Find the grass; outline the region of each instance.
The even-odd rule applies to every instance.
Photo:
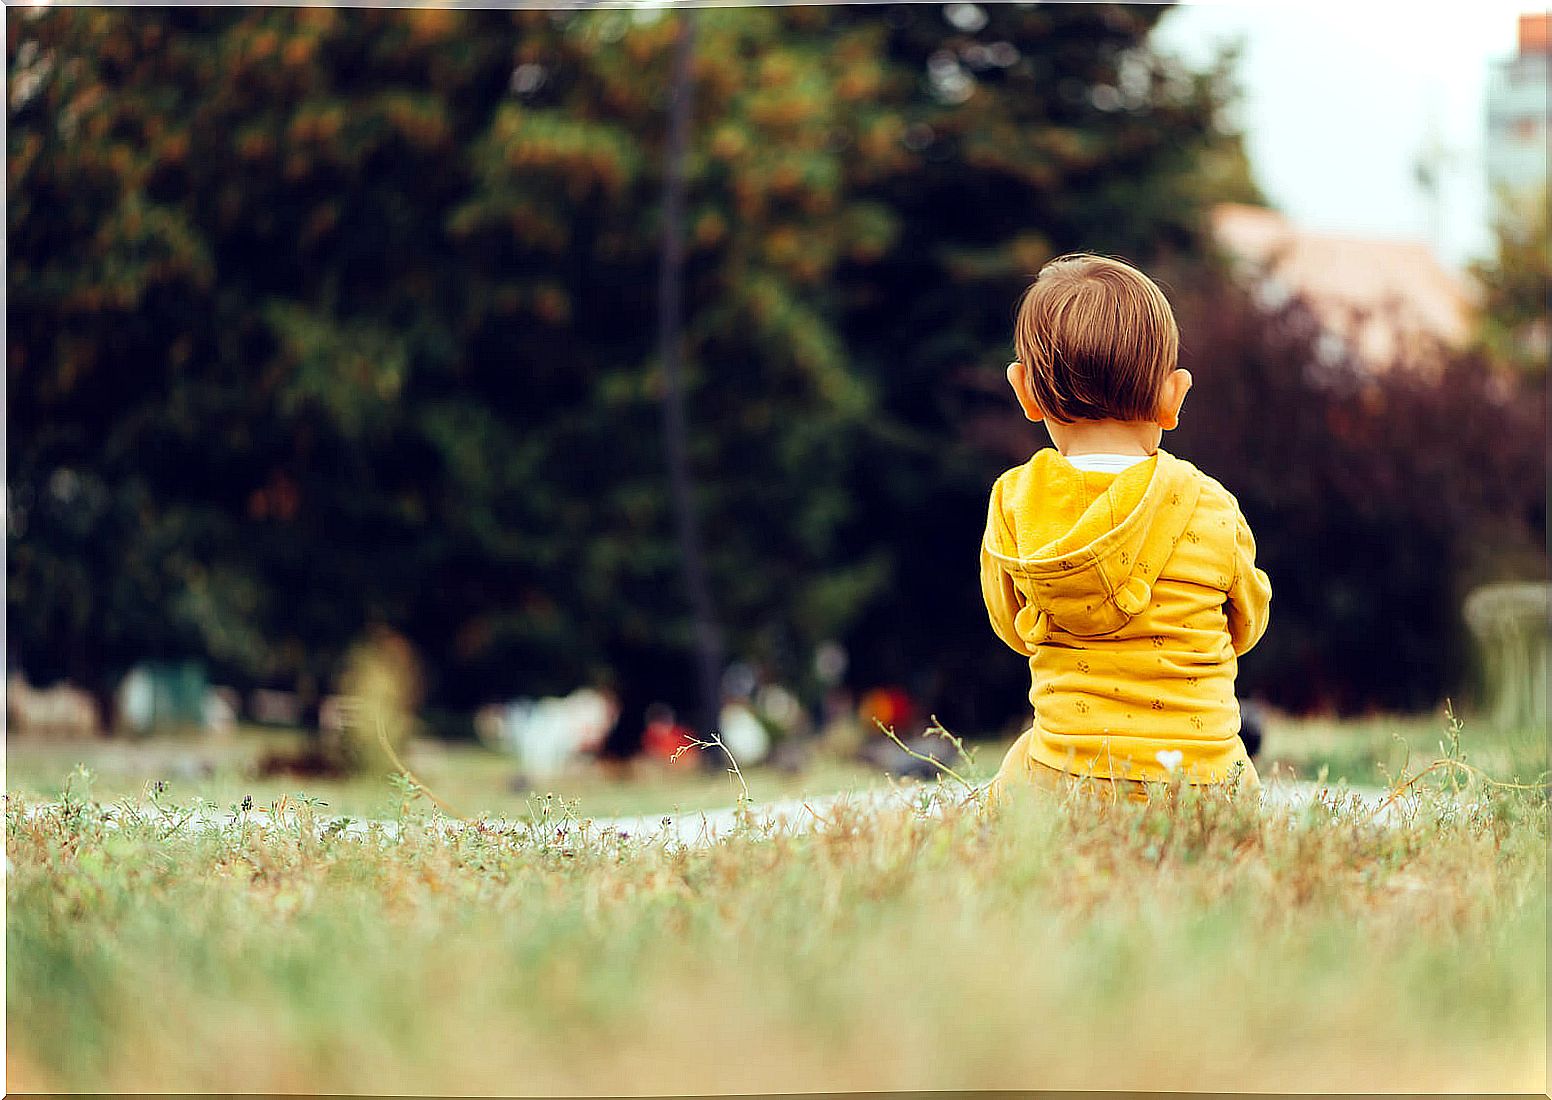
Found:
[[[228,739],[162,737],[141,742],[15,742],[7,745],[7,790],[39,800],[57,798],[75,765],[84,764],[94,773],[96,794],[103,799],[139,798],[148,783],[166,781],[175,797],[199,797],[226,808],[249,796],[263,806],[280,797],[307,796],[323,800],[332,813],[378,818],[394,815],[403,799],[384,777],[333,779],[258,776],[257,762],[264,754],[300,747],[306,737],[299,732],[249,728]],[[717,808],[734,803],[739,786],[724,771],[703,771],[687,760],[670,767],[642,763],[626,779],[595,770],[576,770],[536,787],[513,783],[519,770],[513,760],[478,745],[443,744],[423,741],[411,744],[405,763],[433,790],[465,815],[527,816],[532,795],[550,793],[577,803],[594,816],[621,816]],[[767,800],[876,785],[885,781],[881,772],[858,764],[824,758],[802,774],[755,767],[746,773],[758,797]]]
[[[1353,785],[1388,786],[1393,779],[1448,750],[1449,719],[1443,714],[1377,715],[1360,719],[1302,718],[1281,717],[1270,720],[1257,766],[1263,779],[1275,773],[1288,778],[1314,780],[1324,772],[1330,781],[1343,780]],[[1547,729],[1498,729],[1475,717],[1468,722],[1466,761],[1502,778],[1530,782],[1548,770]]]
[[[83,792],[31,813],[25,795],[7,800],[8,1080],[16,1090],[599,1094],[1006,1088],[1212,1091],[1540,1091],[1546,1071],[1547,806],[1544,793],[1479,788],[1467,807],[1444,797],[1444,774],[1426,775],[1402,825],[1382,829],[1351,805],[1271,811],[1183,794],[1177,807],[1015,801],[994,819],[962,807],[937,820],[902,812],[866,818],[838,810],[820,835],[763,838],[746,832],[707,850],[612,835],[572,844],[579,826],[565,808],[539,801],[525,825],[448,832],[413,810],[397,836],[319,831],[308,803],[274,820],[238,812],[215,834],[177,828],[174,802],[111,830]]]
[[[7,745],[7,790],[39,800],[59,797],[64,779],[80,763],[94,772],[99,798],[138,798],[148,783],[166,781],[175,797],[206,799],[226,809],[248,796],[264,806],[281,797],[308,796],[322,800],[333,813],[379,818],[396,814],[402,798],[384,778],[330,779],[258,776],[256,763],[264,754],[298,748],[307,738],[300,732],[248,727],[227,739],[162,737],[144,741],[12,742]],[[641,766],[626,780],[595,770],[575,770],[537,787],[514,786],[516,763],[479,745],[419,741],[411,744],[406,762],[436,794],[467,815],[524,817],[534,794],[552,793],[594,816],[629,816],[730,806],[740,793],[738,783],[721,771],[706,772],[691,766]],[[1438,754],[1445,723],[1439,715],[1381,716],[1355,720],[1272,718],[1258,765],[1261,775],[1313,780],[1321,776],[1355,785],[1382,786],[1409,766]],[[746,778],[757,800],[767,801],[876,786],[887,781],[877,768],[823,757],[806,771],[794,774],[767,767],[747,769]],[[1495,731],[1476,719],[1470,724],[1470,761],[1499,776],[1529,780],[1547,771],[1546,731]],[[976,759],[966,778],[987,779],[995,771],[1009,740],[991,740],[972,747]]]

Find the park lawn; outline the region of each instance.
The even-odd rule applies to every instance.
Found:
[[[92,771],[97,798],[142,800],[147,784],[164,780],[175,799],[202,799],[228,811],[248,796],[263,806],[282,796],[318,798],[331,813],[368,818],[392,817],[400,811],[403,795],[383,776],[346,780],[258,775],[257,762],[265,754],[298,749],[308,740],[302,731],[246,727],[225,739],[198,736],[63,742],[9,741],[5,790],[37,799],[57,798],[78,763]],[[596,818],[708,810],[733,804],[741,789],[724,771],[642,763],[623,776],[583,765],[538,786],[515,784],[517,763],[478,744],[420,741],[411,744],[406,761],[421,780],[462,816],[527,817],[535,797],[550,793]],[[1438,756],[1449,725],[1442,713],[1353,719],[1271,717],[1257,765],[1263,779],[1326,780],[1360,786],[1387,786],[1394,777]],[[794,773],[767,767],[748,768],[744,778],[756,803],[876,787],[890,781],[877,767],[821,756],[805,771]],[[1502,778],[1531,780],[1547,771],[1545,731],[1519,733],[1494,730],[1478,719],[1468,719],[1462,735],[1466,758]],[[974,761],[958,769],[970,780],[985,780],[994,773],[1011,737],[968,742]]]
[[[1437,714],[1382,715],[1348,719],[1275,717],[1268,721],[1265,742],[1256,764],[1263,779],[1276,776],[1298,780],[1325,780],[1360,786],[1387,787],[1403,773],[1411,773],[1442,755],[1450,754],[1450,716],[1442,707]],[[1461,720],[1460,749],[1465,760],[1502,779],[1530,782],[1547,773],[1548,765],[1546,729],[1498,729],[1483,717],[1468,714]]]
[[[228,811],[248,796],[263,806],[282,796],[316,798],[335,814],[372,818],[395,817],[404,799],[385,776],[342,779],[258,775],[257,762],[264,754],[298,748],[306,739],[302,732],[247,728],[231,738],[159,737],[140,741],[10,742],[7,747],[6,790],[36,799],[57,799],[78,764],[90,770],[97,798],[142,800],[148,784],[164,781],[172,798],[202,799]],[[583,765],[540,785],[516,783],[517,762],[479,745],[417,741],[406,752],[406,763],[421,781],[462,816],[527,817],[534,799],[547,793],[576,804],[588,815],[602,817],[703,810],[731,805],[741,792],[738,783],[723,769],[706,770],[683,760],[671,766],[639,761],[626,776]],[[889,780],[876,767],[821,757],[804,772],[792,773],[765,766],[748,769],[745,779],[759,801],[877,786]]]
[[[565,845],[581,826],[555,806],[523,830],[449,832],[415,813],[397,834],[316,833],[305,805],[294,824],[241,814],[215,834],[174,829],[157,813],[110,831],[77,788],[65,804],[31,810],[19,797],[7,801],[8,1074],[20,1091],[601,1094],[1020,1088],[1202,1091],[1539,1092],[1546,1068],[1546,796],[1499,790],[1475,810],[1435,796],[1430,775],[1406,824],[1382,828],[1351,806],[1266,810],[1185,795],[1181,807],[1016,802],[990,820],[968,806],[934,819],[898,811],[865,818],[837,809],[820,835],[734,838],[704,850],[615,835]]]

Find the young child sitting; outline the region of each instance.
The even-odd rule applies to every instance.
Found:
[[[1062,792],[1069,787],[1145,800],[1153,782],[1260,784],[1239,734],[1241,718],[1234,688],[1238,657],[1258,642],[1267,624],[1270,584],[1255,562],[1255,542],[1234,497],[1213,478],[1159,448],[1162,432],[1175,428],[1193,378],[1177,366],[1178,330],[1166,297],[1146,275],[1117,260],[1077,253],[1047,263],[1020,301],[1008,381],[1028,420],[1044,422],[1054,445],[1000,476],[992,489],[980,560],[983,595],[994,631],[1030,662],[1033,724],[1010,748],[990,789],[992,801],[1021,784]]]

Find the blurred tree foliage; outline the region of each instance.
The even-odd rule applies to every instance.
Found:
[[[431,699],[447,707],[604,681],[622,690],[628,720],[648,698],[690,698],[690,625],[676,563],[658,432],[654,308],[667,80],[675,15],[654,11],[39,9],[9,19],[8,621],[14,654],[37,677],[67,674],[101,691],[134,658],[197,653],[233,678],[323,690],[353,640],[374,623],[402,632],[424,655]],[[1023,671],[1000,659],[980,608],[973,563],[986,489],[1001,460],[962,431],[987,381],[1001,374],[1016,294],[1051,254],[1081,246],[1149,261],[1202,254],[1201,212],[1216,198],[1250,198],[1242,149],[1219,117],[1230,94],[1227,66],[1195,74],[1147,46],[1160,6],[955,5],[702,10],[689,167],[687,384],[713,586],[732,650],[802,685],[818,640],[844,639],[857,681],[903,680],[954,722],[983,727],[1018,709]]]
[[[1230,57],[1208,72],[1195,73],[1149,47],[1148,32],[1169,10],[1161,6],[955,4],[892,7],[882,21],[883,52],[910,81],[909,110],[898,115],[898,144],[861,146],[855,159],[858,191],[890,210],[902,232],[892,248],[865,268],[849,263],[840,272],[847,294],[840,325],[854,367],[880,395],[862,452],[869,469],[856,500],[855,540],[880,546],[890,569],[885,597],[868,603],[854,632],[857,680],[902,682],[951,724],[984,729],[1024,710],[1027,672],[988,631],[974,570],[967,567],[983,528],[988,487],[1005,464],[965,432],[965,423],[989,401],[999,411],[1008,407],[1003,371],[1012,354],[1012,324],[1017,298],[1047,259],[1075,248],[1117,254],[1151,266],[1174,258],[1206,260],[1203,213],[1214,201],[1249,197],[1241,187],[1220,191],[1224,164],[1239,164],[1239,179],[1250,178],[1242,146],[1222,116],[1231,98]],[[865,8],[855,8],[849,18],[878,25]]]
[[[1478,337],[1485,353],[1534,377],[1545,378],[1552,347],[1552,230],[1549,220],[1552,194],[1545,186],[1536,194],[1518,202],[1501,195],[1499,218],[1494,226],[1495,254],[1472,265],[1471,272],[1480,290]]]
[[[1255,306],[1244,290],[1214,282],[1182,280],[1175,301],[1189,339],[1182,358],[1197,380],[1186,417],[1168,444],[1230,484],[1258,537],[1258,556],[1274,580],[1273,614],[1276,627],[1243,663],[1242,688],[1297,710],[1426,709],[1470,683],[1472,659],[1463,617],[1463,598],[1476,584],[1546,575],[1546,404],[1537,384],[1507,373],[1481,354],[1452,352],[1377,366],[1331,350],[1312,311],[1298,299],[1270,309]]]

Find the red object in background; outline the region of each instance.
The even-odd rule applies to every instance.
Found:
[[[871,728],[875,721],[898,732],[909,725],[914,716],[914,705],[903,689],[894,686],[871,689],[862,699],[858,709],[859,718]]]
[[[668,761],[672,760],[677,752],[684,750],[678,757],[677,763],[693,762],[700,750],[692,744],[692,730],[669,719],[650,722],[645,728],[642,744],[644,755]]]

